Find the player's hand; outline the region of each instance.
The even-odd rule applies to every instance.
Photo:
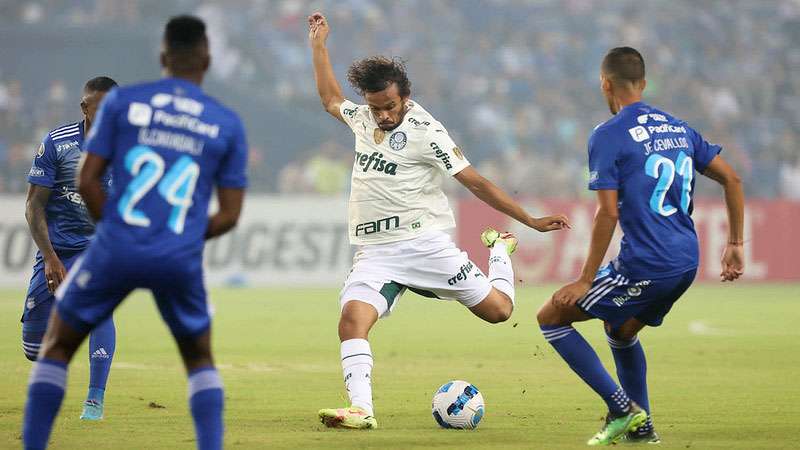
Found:
[[[729,281],[733,281],[739,278],[743,274],[744,268],[744,251],[742,245],[728,244],[725,249],[721,260],[722,270],[720,274],[721,280],[722,282]]]
[[[540,232],[547,232],[556,230],[571,229],[569,221],[567,217],[563,215],[557,215],[553,216],[548,216],[540,218],[533,218],[529,226]]]
[[[313,47],[314,46],[324,46],[330,30],[326,19],[320,12],[316,12],[308,17],[309,31],[309,39]]]
[[[45,271],[45,277],[47,281],[47,285],[49,293],[54,293],[66,276],[66,270],[63,264],[57,256],[45,259],[44,265]]]
[[[575,305],[578,301],[584,297],[591,287],[592,283],[581,280],[579,280],[566,285],[554,293],[550,301],[556,306],[562,307]]]

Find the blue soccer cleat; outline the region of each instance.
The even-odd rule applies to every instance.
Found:
[[[102,401],[91,399],[89,399],[84,402],[84,406],[83,411],[80,417],[81,420],[87,420],[98,421],[103,419],[103,412],[104,406]]]

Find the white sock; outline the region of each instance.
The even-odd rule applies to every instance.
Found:
[[[371,373],[373,364],[373,360],[369,342],[364,339],[350,339],[341,342],[341,355],[345,386],[349,396],[351,405],[363,408],[369,415],[373,415],[373,406],[371,382]]]
[[[514,274],[512,264],[510,258],[507,253],[506,244],[498,240],[490,250],[489,263],[489,279],[492,286],[507,295],[511,300],[513,306],[515,297],[514,278]]]

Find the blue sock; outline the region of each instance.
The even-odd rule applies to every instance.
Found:
[[[222,382],[215,367],[206,367],[192,371],[189,375],[189,398],[190,408],[194,421],[198,450],[218,450],[222,448],[224,427],[223,426],[223,414],[224,398]]]
[[[595,352],[585,339],[571,326],[555,326],[541,325],[540,327],[545,338],[555,349],[568,364],[596,393],[600,395],[607,404],[610,412],[617,414],[626,413],[630,408],[630,400],[623,389],[619,387],[606,370]]]
[[[112,317],[100,324],[92,330],[89,340],[89,350],[90,374],[89,391],[87,395],[87,400],[94,400],[102,403],[104,399],[104,394],[115,349],[116,338],[115,333],[115,328]]]
[[[648,421],[636,431],[646,433],[652,430],[652,421],[650,418],[650,409],[646,379],[647,365],[644,351],[637,337],[630,341],[619,340],[608,336],[608,341],[615,361],[617,374],[622,387],[629,396],[635,402],[648,413]]]
[[[54,420],[58,413],[64,396],[67,373],[67,365],[61,362],[47,359],[41,359],[34,363],[29,380],[28,391],[28,397],[25,409],[23,428],[23,439],[25,449],[42,449],[46,448]]]

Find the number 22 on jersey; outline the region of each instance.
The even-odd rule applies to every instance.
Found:
[[[136,204],[157,184],[157,190],[160,195],[172,208],[167,225],[176,234],[182,234],[188,209],[192,206],[192,198],[199,175],[200,169],[198,164],[190,157],[185,155],[178,159],[165,174],[165,160],[151,148],[147,146],[140,145],[131,149],[125,156],[125,168],[134,177],[128,185],[117,206],[118,211],[124,221],[128,224],[141,227],[149,227],[151,223],[150,218],[143,212],[135,208]]]
[[[650,155],[645,164],[645,171],[647,175],[657,179],[657,184],[651,196],[649,203],[651,209],[662,216],[667,217],[675,213],[677,209],[673,206],[665,203],[665,198],[674,181],[676,173],[682,178],[681,200],[680,207],[683,213],[688,214],[689,207],[691,200],[691,191],[693,175],[693,160],[682,151],[678,155],[675,162],[664,156],[657,154]]]

